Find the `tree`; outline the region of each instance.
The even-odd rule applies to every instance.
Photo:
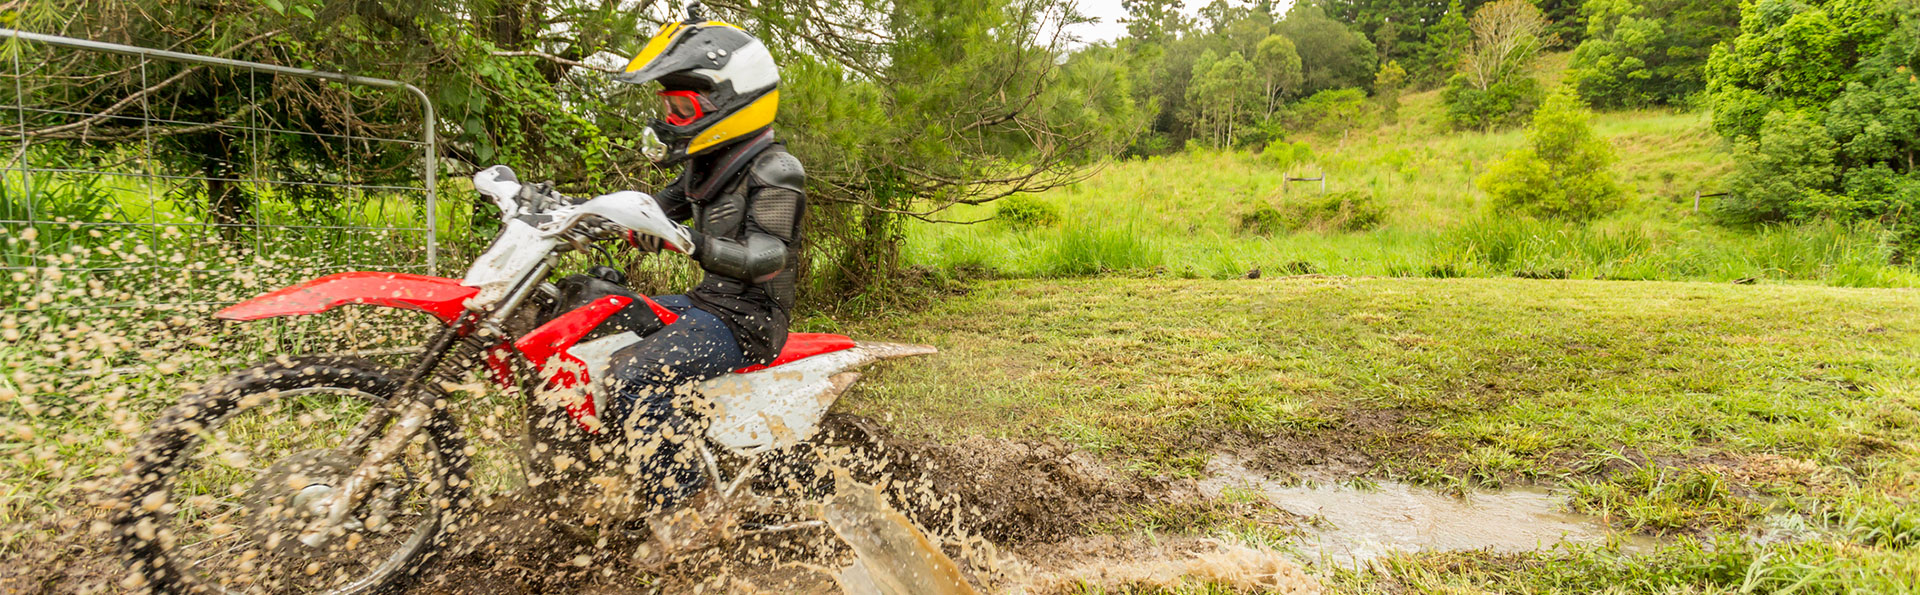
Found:
[[[1274,32],[1286,37],[1294,43],[1304,68],[1302,93],[1311,94],[1324,90],[1347,87],[1363,87],[1371,81],[1378,61],[1375,47],[1365,36],[1328,17],[1320,6],[1311,2],[1297,2],[1274,28]]]
[[[1292,41],[1281,35],[1270,35],[1258,44],[1255,56],[1254,67],[1262,82],[1265,105],[1263,116],[1271,116],[1280,101],[1284,98],[1298,92],[1303,81],[1302,64]]]
[[[1729,196],[1717,202],[1712,210],[1721,220],[1741,224],[1752,224],[1799,219],[1815,214],[1810,205],[1828,202],[1828,197],[1838,189],[1841,171],[1835,163],[1837,149],[1833,141],[1812,117],[1801,111],[1770,112],[1758,140],[1739,146],[1736,171],[1729,179]]]
[[[1713,45],[1733,36],[1738,23],[1738,0],[1588,0],[1582,9],[1587,21],[1587,38],[1577,47],[1568,76],[1585,100],[1599,107],[1634,107],[1681,104],[1704,89],[1704,65]]]
[[[1900,246],[1895,258],[1911,259],[1920,245],[1920,169],[1915,169],[1920,146],[1920,79],[1915,72],[1920,52],[1920,6],[1907,2],[1874,2],[1867,0],[1830,0],[1806,3],[1762,2],[1742,6],[1739,36],[1714,48],[1705,73],[1716,130],[1739,147],[1741,164],[1728,181],[1729,196],[1716,211],[1724,223],[1750,224],[1823,218],[1880,221],[1896,232]]]
[[[1397,61],[1388,61],[1379,71],[1376,75],[1373,86],[1376,99],[1381,105],[1383,114],[1388,122],[1397,120],[1397,112],[1402,89],[1407,77],[1406,71],[1401,67]]]
[[[1473,42],[1463,57],[1461,70],[1476,89],[1486,91],[1496,84],[1512,80],[1525,75],[1525,70],[1547,43],[1543,36],[1548,25],[1543,13],[1526,0],[1499,0],[1482,6],[1475,13],[1469,24],[1473,34]]]
[[[1469,25],[1475,37],[1460,61],[1460,71],[1449,80],[1442,96],[1450,124],[1457,129],[1490,129],[1520,123],[1534,109],[1545,91],[1528,75],[1527,70],[1545,43],[1541,38],[1546,28],[1546,23],[1540,11],[1525,0],[1499,0],[1480,7],[1474,14]]]
[[[1477,182],[1493,198],[1495,208],[1541,217],[1586,221],[1616,210],[1620,205],[1623,194],[1610,169],[1615,158],[1610,144],[1593,133],[1589,122],[1591,114],[1574,94],[1563,88],[1549,96],[1542,108],[1535,113],[1524,145],[1493,165]]]
[[[1458,57],[1470,38],[1465,16],[1485,0],[1469,0],[1463,5],[1440,0],[1318,0],[1329,16],[1346,23],[1375,43],[1380,62],[1396,60],[1409,72],[1414,85],[1428,86],[1438,84],[1454,72]]]
[[[1236,51],[1223,58],[1215,58],[1210,52],[1195,63],[1192,81],[1186,92],[1188,105],[1195,128],[1206,132],[1212,145],[1216,147],[1226,147],[1233,143],[1237,129],[1259,105],[1259,79],[1254,67]]]
[[[1429,42],[1425,50],[1425,63],[1430,67],[1436,68],[1442,77],[1459,70],[1461,61],[1472,41],[1472,31],[1467,20],[1467,10],[1459,0],[1450,0],[1445,13],[1429,36]]]

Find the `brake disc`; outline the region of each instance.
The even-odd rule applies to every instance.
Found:
[[[289,553],[296,548],[304,548],[296,538],[306,525],[324,514],[319,505],[354,469],[357,461],[329,449],[317,449],[297,453],[274,463],[256,481],[246,496],[252,535],[268,552]]]

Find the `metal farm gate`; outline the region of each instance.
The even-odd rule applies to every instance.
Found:
[[[135,343],[172,349],[154,320],[204,324],[213,309],[291,283],[344,269],[436,274],[442,219],[437,202],[435,116],[428,94],[404,82],[0,29],[0,249],[0,333],[15,343],[22,331],[68,328],[138,329]],[[264,340],[265,350],[303,348],[363,349],[406,345],[399,336],[367,340],[362,329],[322,344],[307,339],[315,322],[288,322],[245,331],[219,331],[197,343]],[[355,313],[356,326],[388,319]],[[43,354],[57,347],[18,345]]]
[[[144,268],[231,274],[248,272],[248,262],[267,262],[315,271],[353,267],[433,274],[438,266],[434,108],[424,91],[395,81],[0,29],[6,52],[0,97],[0,223],[11,235],[0,271],[40,270],[64,264],[68,274]],[[351,109],[406,122],[404,136],[355,126],[362,114],[330,119],[299,118],[283,108],[288,98],[329,93]],[[84,245],[109,245],[142,246],[160,262],[52,262]],[[197,297],[190,287],[146,287],[177,297]],[[187,105],[201,98],[227,102],[223,105]],[[396,107],[403,103],[418,107],[410,114]]]

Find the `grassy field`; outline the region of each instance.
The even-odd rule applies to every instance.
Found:
[[[1920,478],[1920,296],[1912,291],[1725,284],[1453,279],[1105,280],[995,281],[922,313],[844,327],[861,336],[935,344],[944,351],[934,358],[889,367],[843,402],[912,435],[940,439],[975,435],[1066,439],[1144,475],[1194,476],[1213,453],[1234,452],[1282,469],[1312,469],[1457,487],[1539,482],[1571,491],[1575,508],[1609,518],[1617,529],[1675,537],[1655,552],[1630,555],[1600,547],[1515,556],[1435,554],[1392,558],[1383,573],[1335,577],[1340,591],[1407,589],[1460,592],[1775,590],[1802,580],[1816,592],[1891,592],[1920,590],[1920,513],[1913,509]],[[1760,545],[1750,539],[1768,517],[1802,517],[1818,529],[1816,536],[1793,544]]]
[[[1882,235],[1873,229],[1825,225],[1754,230],[1726,230],[1693,211],[1694,193],[1718,193],[1734,159],[1704,112],[1638,111],[1601,113],[1594,120],[1595,131],[1612,143],[1620,160],[1613,169],[1629,195],[1625,209],[1586,226],[1524,220],[1493,212],[1473,180],[1525,140],[1523,130],[1454,133],[1443,129],[1437,91],[1405,96],[1396,123],[1341,132],[1321,132],[1287,139],[1307,146],[1305,153],[1195,152],[1106,163],[1083,182],[1037,196],[1060,215],[1053,225],[1017,226],[998,221],[974,225],[916,224],[909,234],[908,259],[926,266],[985,268],[1010,277],[1060,277],[1104,271],[1157,271],[1188,278],[1231,278],[1249,271],[1428,277],[1483,276],[1727,281],[1747,278],[1789,280],[1848,286],[1920,286],[1920,276],[1912,267],[1891,267]],[[1318,177],[1324,174],[1328,194],[1355,193],[1381,214],[1378,225],[1358,231],[1310,221],[1298,230],[1259,233],[1242,222],[1264,208],[1285,210],[1313,204],[1322,198],[1318,182],[1284,182],[1286,177]],[[995,217],[998,206],[958,207],[943,215],[954,222]],[[1541,77],[1552,80],[1564,56],[1546,61]]]

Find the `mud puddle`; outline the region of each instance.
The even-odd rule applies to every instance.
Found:
[[[1567,511],[1566,497],[1545,488],[1523,487],[1490,492],[1473,492],[1464,498],[1403,483],[1382,482],[1364,489],[1323,482],[1293,483],[1271,479],[1231,456],[1218,456],[1207,466],[1208,477],[1199,483],[1200,491],[1210,497],[1224,497],[1234,490],[1252,490],[1277,507],[1309,520],[1306,535],[1294,541],[1309,560],[1345,566],[1361,565],[1388,553],[1434,551],[1481,550],[1516,552],[1549,549],[1560,543],[1605,543],[1609,538],[1623,539],[1628,550],[1654,545],[1654,539],[1609,532],[1600,518]]]

